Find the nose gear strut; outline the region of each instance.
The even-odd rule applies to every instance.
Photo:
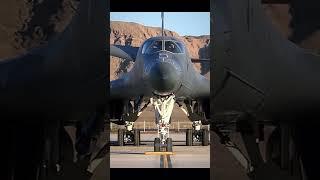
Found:
[[[169,129],[171,121],[171,116],[173,109],[175,101],[175,96],[176,95],[172,94],[168,96],[156,96],[150,99],[155,111],[155,120],[157,125],[158,131],[158,140],[156,137],[155,142],[155,151],[160,151],[160,147],[163,146],[167,146],[167,150],[171,150],[172,152],[172,140],[169,136]]]

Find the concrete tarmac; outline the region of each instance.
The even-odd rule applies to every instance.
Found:
[[[110,137],[111,142],[116,145],[110,147],[110,167],[113,168],[210,168],[210,146],[185,146],[185,133],[171,133],[170,136],[173,140],[173,155],[160,155],[158,154],[146,155],[145,152],[151,152],[154,150],[153,143],[154,138],[157,137],[157,133],[141,133],[141,144],[139,147],[132,145],[120,146],[116,146],[117,134],[111,134]]]
[[[115,145],[110,147],[110,167],[113,168],[210,168],[211,163],[211,179],[226,179],[249,180],[249,178],[246,174],[246,171],[228,150],[224,146],[220,144],[219,139],[213,132],[211,135],[211,152],[210,150],[210,146],[202,147],[204,146],[185,146],[185,142],[174,142],[173,150],[175,154],[170,156],[158,155],[145,155],[145,152],[153,151],[153,138],[157,136],[154,132],[153,134],[142,134],[142,139],[150,141],[143,142],[140,147],[129,145],[120,147]],[[108,177],[106,169],[109,169],[109,154],[102,164],[97,169],[90,180],[99,180],[105,179]],[[245,154],[247,157],[247,153],[244,149],[244,146],[239,133],[231,133],[230,137],[239,147]],[[184,140],[185,135],[181,133],[177,134],[173,133],[170,135],[176,140]],[[268,139],[271,131],[270,129],[266,128],[265,134],[265,138]],[[117,141],[117,134],[111,134],[111,141]],[[260,142],[262,154],[264,154],[265,142]]]
[[[172,155],[145,155],[145,152],[149,152],[153,151],[153,146],[142,146],[138,147],[134,146],[110,146],[110,167],[113,168],[165,168],[167,162],[167,168],[210,168],[210,146],[173,146],[173,150],[174,154]]]

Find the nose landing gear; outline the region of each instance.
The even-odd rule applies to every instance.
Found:
[[[158,136],[154,141],[154,151],[157,152],[163,151],[172,152],[173,148],[172,147],[172,138],[169,137],[169,124],[161,123],[159,123],[158,126]]]
[[[172,138],[169,138],[169,129],[171,120],[171,116],[175,101],[175,97],[172,93],[172,95],[164,97],[157,97],[151,98],[151,101],[154,107],[155,111],[155,119],[158,129],[158,136],[154,141],[154,151],[157,152],[163,151],[172,152]]]
[[[171,152],[173,151],[172,138],[167,138],[165,143],[161,143],[161,142],[160,138],[155,138],[154,143],[154,152],[160,152],[162,151]]]

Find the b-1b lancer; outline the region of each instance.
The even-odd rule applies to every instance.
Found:
[[[139,144],[139,130],[132,131],[133,124],[148,105],[153,105],[155,112],[155,119],[158,129],[158,137],[154,141],[154,151],[160,151],[161,147],[166,147],[166,151],[172,151],[172,140],[169,136],[169,128],[174,104],[177,103],[193,123],[195,131],[191,129],[187,130],[187,145],[192,145],[194,134],[200,135],[203,145],[208,145],[209,135],[207,130],[201,130],[201,124],[208,124],[210,106],[209,108],[210,83],[208,79],[196,72],[192,63],[196,59],[191,59],[185,46],[181,41],[173,37],[163,36],[164,32],[163,23],[163,13],[162,15],[162,36],[149,38],[144,42],[140,48],[135,50],[124,46],[110,46],[110,55],[130,60],[135,62],[132,70],[118,79],[111,81],[110,86],[110,95],[111,101],[110,116],[111,122],[118,124],[125,125],[126,131],[119,130],[118,139],[120,145],[123,145],[124,141],[123,137],[129,134],[130,139],[137,145]],[[196,61],[209,61],[204,59],[200,60]],[[185,105],[186,109],[182,106]]]

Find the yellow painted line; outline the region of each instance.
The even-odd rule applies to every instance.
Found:
[[[163,155],[163,162],[164,168],[168,168],[168,164],[167,155]]]
[[[143,153],[146,155],[173,155],[176,153],[170,152],[157,152],[149,151],[151,152],[147,152]]]

